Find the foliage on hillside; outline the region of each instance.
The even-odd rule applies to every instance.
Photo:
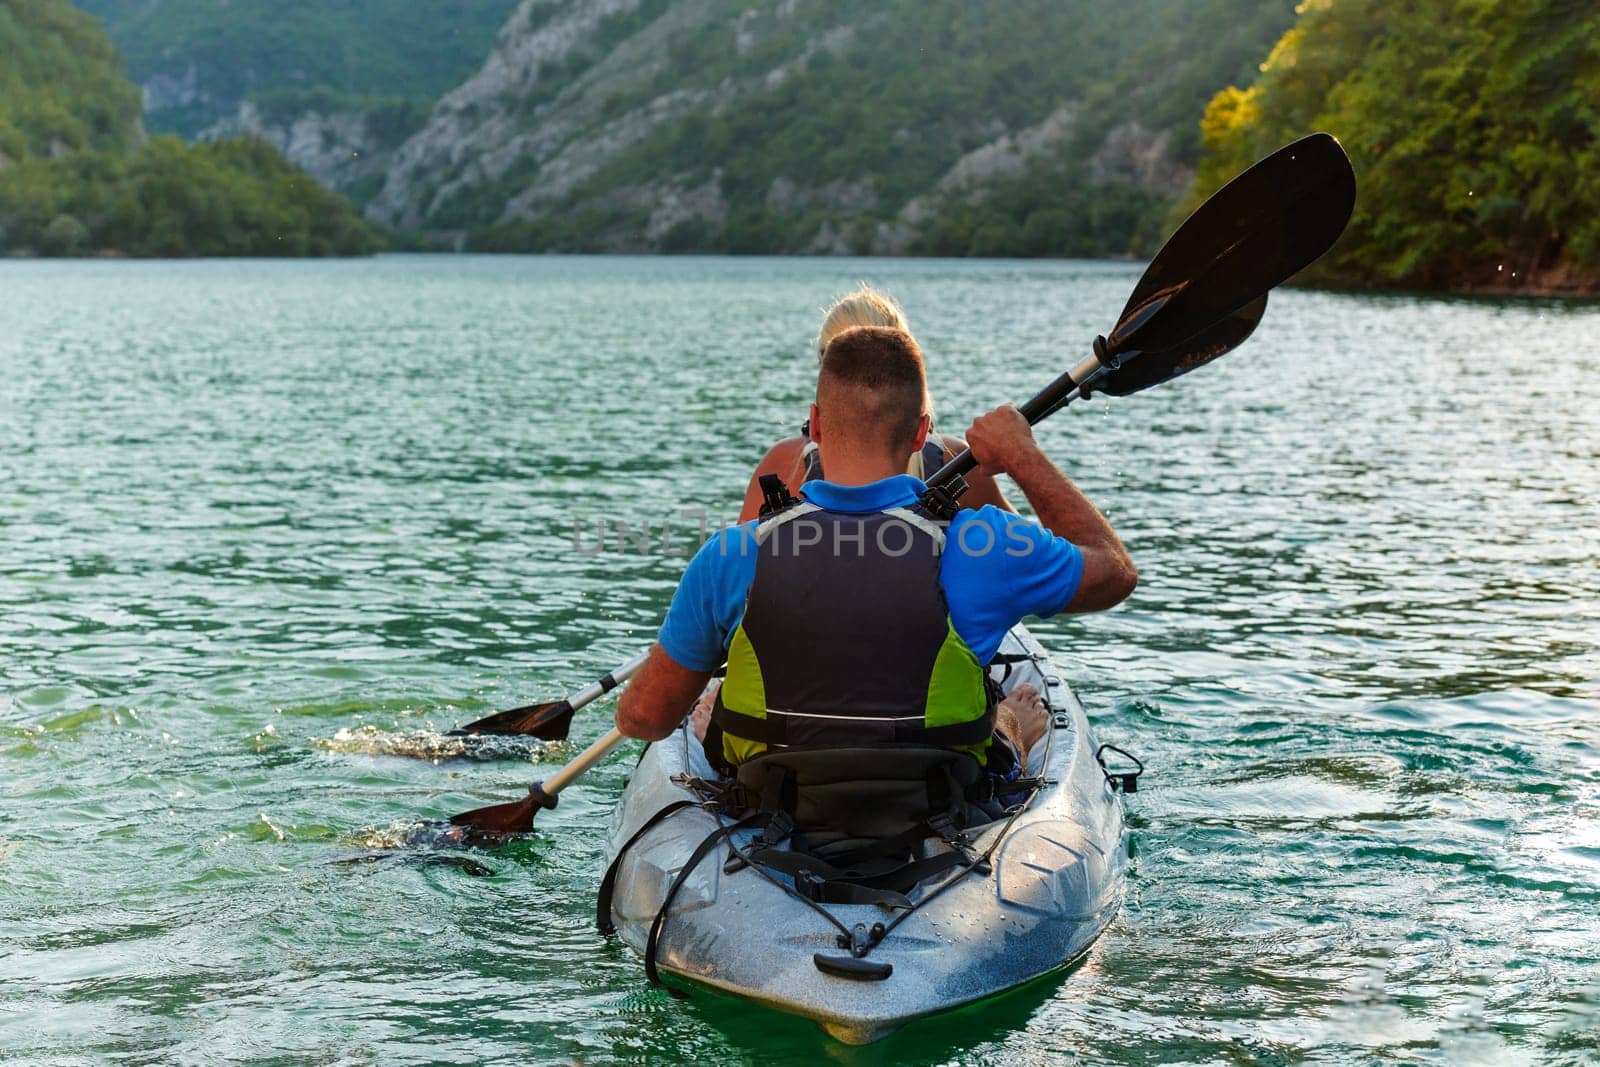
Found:
[[[688,218],[657,241],[666,251],[803,251],[831,232],[856,251],[872,249],[876,232],[915,198],[933,195],[930,218],[907,250],[951,254],[1123,254],[1150,247],[1174,190],[1105,171],[1090,160],[1113,126],[1137,122],[1148,139],[1169,138],[1165,152],[1180,165],[1193,162],[1199,147],[1193,134],[1207,93],[1250,70],[1293,17],[1285,0],[1123,0],[1113,6],[1089,0],[1016,0],[980,6],[960,0],[883,0],[870,6],[830,0],[756,8],[730,0],[686,24],[683,9],[646,0],[635,13],[615,17],[612,36],[624,40],[670,10],[678,22],[672,33],[653,28],[654,76],[630,82],[606,66],[612,43],[577,52],[566,70],[540,73],[535,92],[516,104],[521,124],[530,129],[585,95],[607,94],[592,136],[608,122],[668,98],[704,100],[679,118],[659,125],[531,220],[503,217],[507,203],[540,180],[537,160],[491,180],[456,186],[450,173],[440,182],[454,192],[430,208],[425,226],[468,231],[477,248],[602,249],[638,243],[649,188],[664,181],[681,190],[713,183],[725,207],[722,218]],[[945,196],[937,184],[964,155],[1037,124],[1065,106],[1076,114],[1071,134],[1016,170],[989,176],[985,191]],[[787,179],[811,188],[854,186],[841,197],[777,198],[774,187]]]
[[[140,104],[138,91],[121,76],[112,47],[92,19],[73,9],[65,0],[0,0],[0,162],[34,156],[46,157],[87,150],[122,150],[134,145],[140,136]]]
[[[316,256],[362,254],[376,250],[375,235],[343,197],[320,186],[264,142],[251,138],[188,147],[170,134],[151,139],[136,154],[80,153],[53,160],[25,160],[0,172],[0,248],[49,255],[80,255],[99,250],[144,257],[207,256]]]
[[[98,25],[62,0],[0,0],[0,253],[70,255],[107,251],[140,256],[221,255],[317,255],[371,252],[375,236],[343,198],[324,189],[263,142],[246,140],[190,147],[169,136],[143,141],[138,90],[121,76],[115,53]]]
[[[153,95],[148,119],[153,127],[191,136],[230,113],[240,101],[267,90],[287,88],[321,89],[344,97],[377,95],[429,101],[456,85],[480,63],[517,0],[318,0],[314,3],[273,0],[78,0],[79,6],[103,18],[108,32],[126,59],[130,75],[142,85],[165,84],[171,87]],[[360,102],[345,99],[335,109],[351,109]]]
[[[1280,40],[1253,86],[1219,91],[1206,111],[1203,126],[1204,155],[1192,200],[1204,196],[1251,160],[1306,132],[1323,128],[1340,137],[1358,168],[1360,192],[1356,216],[1338,248],[1319,265],[1319,278],[1348,284],[1424,288],[1509,288],[1525,284],[1554,291],[1600,288],[1600,17],[1600,8],[1585,0],[1416,0],[1400,5],[1376,0],[1307,0],[1297,25]]]
[[[1200,152],[1199,104],[1216,86],[1240,79],[1257,68],[1264,47],[1289,21],[1287,5],[1218,0],[1187,0],[1178,22],[1147,22],[1149,31],[1111,50],[1115,59],[1082,101],[1078,133],[1057,152],[1039,160],[1016,176],[991,182],[986,195],[978,204],[947,200],[914,246],[916,251],[937,255],[1067,256],[1148,255],[1159,246],[1172,205],[1171,194],[1116,174],[1096,173],[1091,156],[1118,121],[1133,121],[1152,132],[1171,137],[1168,152],[1177,163],[1193,166]],[[1203,33],[1203,27],[1227,27],[1227,33]]]

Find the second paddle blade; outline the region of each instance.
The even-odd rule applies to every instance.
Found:
[[[462,736],[474,734],[517,736],[530,736],[547,741],[564,741],[569,735],[574,709],[567,700],[512,709],[489,716],[450,732],[449,736]]]
[[[558,799],[545,791],[542,781],[529,786],[528,796],[520,800],[482,807],[451,816],[450,823],[467,828],[478,834],[499,837],[531,832],[535,815],[542,808],[555,808]]]
[[[522,800],[483,807],[452,816],[450,823],[481,833],[496,835],[509,835],[531,832],[536,807],[530,797]]]

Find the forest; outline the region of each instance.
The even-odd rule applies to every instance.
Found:
[[[1600,293],[1600,6],[1579,0],[1307,0],[1297,23],[1275,46],[1252,85],[1220,90],[1202,119],[1203,159],[1189,207],[1254,159],[1294,137],[1320,128],[1338,135],[1357,166],[1359,185],[1357,212],[1343,241],[1312,273],[1313,280],[1350,286],[1475,291],[1521,289],[1555,293]]]
[[[852,252],[882,251],[873,236],[914,198],[930,194],[937,209],[901,251],[938,255],[1127,256],[1151,252],[1178,187],[1137,179],[1095,158],[1115,127],[1131,130],[1168,166],[1181,171],[1199,155],[1198,120],[1215,87],[1248,75],[1293,17],[1293,5],[1276,0],[1133,0],[1113,6],[1074,0],[1020,0],[983,7],[953,0],[889,0],[867,7],[829,0],[774,10],[731,3],[647,1],[612,18],[521,96],[499,104],[514,130],[588,122],[573,144],[604,143],[608,127],[672,94],[705,101],[621,149],[551,206],[529,218],[507,217],[506,203],[539,179],[541,161],[528,159],[490,180],[457,185],[451,171],[436,177],[454,191],[428,206],[426,226],[468,232],[469,247],[493,250],[593,251],[632,247],[649,214],[638,193],[664,183],[682,190],[713,180],[726,208],[719,218],[688,218],[662,235],[654,250],[673,252],[765,253],[806,251],[823,232],[838,231]],[[964,155],[1041,123],[1062,108],[1072,114],[1064,137],[1030,155],[1019,171],[986,176],[972,195],[944,196],[938,183]],[[813,194],[790,206],[775,201],[773,183],[786,179],[808,188],[850,186],[860,193],[843,199]],[[612,57],[648,44],[648,67],[620,67]],[[1228,25],[1227,34],[1194,35],[1195,25]]]
[[[148,138],[141,120],[139,90],[122,76],[117,55],[97,22],[62,0],[0,0],[0,254],[175,256],[233,255],[288,256],[363,254],[379,248],[379,238],[341,196],[322,187],[264,143],[252,138],[191,146],[170,135]]]

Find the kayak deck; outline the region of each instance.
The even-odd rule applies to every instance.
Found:
[[[725,846],[697,865],[678,892],[661,934],[656,963],[660,971],[814,1020],[839,1041],[860,1045],[879,1039],[908,1021],[991,996],[1058,969],[1082,955],[1113,917],[1122,897],[1127,859],[1122,804],[1103,773],[1082,707],[1031,635],[1018,626],[1002,645],[1006,689],[1025,681],[1039,688],[1056,724],[1030,755],[1047,781],[1024,811],[971,831],[974,852],[993,849],[989,872],[932,878],[909,895],[919,906],[867,955],[866,962],[893,968],[889,976],[875,981],[823,972],[814,955],[844,956],[837,930],[805,903],[754,870],[724,873]],[[651,829],[628,850],[619,867],[612,912],[620,937],[640,953],[669,887],[696,848],[720,826],[715,813],[688,806]],[[614,812],[609,832],[607,860],[659,810],[695,795],[682,784],[682,776],[709,778],[714,774],[687,726],[646,750]],[[892,915],[876,905],[822,905],[847,927],[891,921]]]

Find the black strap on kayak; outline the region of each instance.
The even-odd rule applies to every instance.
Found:
[[[968,864],[948,879],[931,890],[917,902],[917,909],[925,906],[943,894],[969,874],[976,872],[987,874],[992,870],[991,859],[1009,835],[1018,818],[1029,808],[1049,779],[1040,777],[1026,780],[1029,787],[1025,799],[1009,810],[1006,820],[986,850],[980,854],[972,855]],[[1049,730],[1045,738],[1047,747],[1040,765],[1048,768],[1055,744],[1054,730]],[[879,942],[914,913],[906,912],[894,918],[878,938]]]
[[[696,801],[684,799],[672,802],[655,813],[621,846],[604,874],[597,899],[597,928],[603,936],[615,935],[615,926],[611,918],[616,879],[623,859],[637,842],[648,832],[668,817],[686,808],[699,806]]]
[[[757,812],[734,823],[721,826],[706,837],[691,855],[671,884],[655,917],[647,938],[644,955],[646,975],[652,985],[663,987],[676,999],[687,999],[687,995],[678,989],[664,986],[656,966],[660,939],[671,905],[680,889],[706,856],[710,854],[722,840],[741,830],[763,825],[768,817],[765,813]]]
[[[1104,777],[1113,790],[1129,794],[1137,792],[1139,778],[1145,770],[1144,764],[1133,754],[1113,744],[1106,743],[1099,746],[1095,753],[1095,757],[1101,768]],[[1137,769],[1131,770],[1122,769],[1114,771],[1110,769],[1103,755],[1107,750],[1116,753],[1133,762]]]
[[[955,821],[964,790],[943,764],[929,770],[928,795],[930,804],[943,806],[894,835],[849,846],[847,841],[811,848],[798,836],[786,850],[776,847],[798,831],[792,813],[798,800],[790,769],[780,764],[771,766],[762,782],[757,811],[769,817],[760,835],[745,849],[730,841],[730,855],[723,871],[731,874],[749,865],[792,878],[794,895],[819,904],[872,904],[896,911],[915,909],[907,894],[922,882],[972,862],[967,838]],[[920,855],[924,841],[936,835],[948,848],[927,858]]]
[[[914,906],[905,893],[896,887],[908,887],[951,870],[968,861],[969,857],[958,851],[945,851],[924,859],[906,860],[885,858],[839,867],[808,853],[773,849],[757,849],[747,855],[749,862],[793,877],[796,891],[802,896],[819,903],[880,905],[891,910],[909,909]]]

